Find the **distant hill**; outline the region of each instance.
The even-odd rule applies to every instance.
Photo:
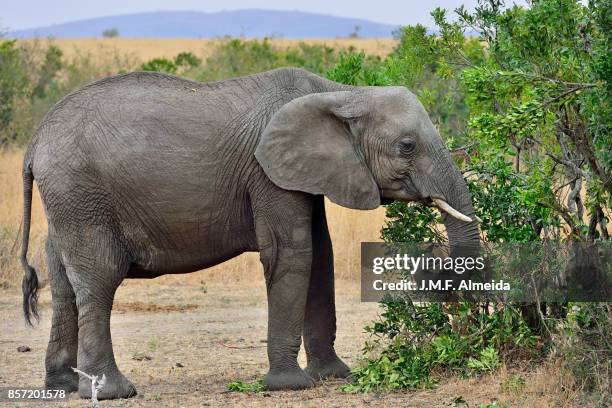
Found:
[[[374,22],[366,20],[295,11],[253,10],[226,11],[211,13],[188,11],[164,11],[102,17],[48,26],[9,32],[8,36],[14,38],[49,37],[62,38],[101,37],[104,30],[116,28],[121,37],[140,38],[210,38],[228,36],[260,37],[271,36],[286,38],[327,38],[346,37],[355,31],[355,26],[359,27],[358,36],[369,38],[382,38],[391,37],[394,26]]]

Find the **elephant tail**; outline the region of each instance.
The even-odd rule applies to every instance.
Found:
[[[23,310],[26,323],[30,326],[32,326],[31,320],[33,316],[37,322],[39,318],[38,309],[38,295],[39,283],[36,271],[33,267],[28,264],[27,255],[29,240],[31,218],[32,196],[33,181],[34,179],[31,167],[31,163],[26,154],[26,159],[24,160],[23,175],[24,197],[24,206],[22,244],[20,260],[25,272],[25,275],[22,282],[23,300]]]

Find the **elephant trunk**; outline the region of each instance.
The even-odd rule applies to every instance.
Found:
[[[445,213],[443,215],[443,220],[447,233],[450,249],[450,257],[477,257],[480,251],[480,240],[478,227],[478,223],[475,219],[474,215],[474,211],[470,201],[470,197],[465,186],[466,191],[465,195],[467,198],[461,197],[449,201],[454,203],[453,207],[458,208],[461,213],[466,215],[473,220],[468,222],[455,218]]]
[[[435,156],[437,157],[434,163],[438,164],[433,171],[441,173],[431,175],[435,181],[431,197],[435,204],[440,208],[447,233],[451,257],[478,257],[480,250],[480,241],[478,223],[472,203],[470,194],[462,174],[451,158],[450,154],[440,141],[440,145],[436,149]],[[445,200],[440,203],[439,199]],[[444,203],[448,205],[445,209]]]

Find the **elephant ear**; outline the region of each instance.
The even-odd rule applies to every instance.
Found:
[[[348,91],[311,94],[290,101],[274,114],[264,131],[255,152],[256,158],[271,181],[283,189],[301,191],[312,194],[324,194],[332,201],[342,206],[355,209],[372,209],[378,207],[380,203],[379,189],[371,173],[357,147],[359,143],[351,132],[350,121],[366,114],[366,105],[363,95]]]

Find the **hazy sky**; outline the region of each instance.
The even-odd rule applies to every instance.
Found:
[[[77,20],[103,16],[163,10],[189,10],[210,12],[251,8],[285,10],[296,10],[329,14],[346,17],[356,17],[389,24],[414,24],[418,22],[427,26],[432,26],[429,12],[437,6],[452,10],[461,4],[471,9],[477,4],[477,0],[399,0],[395,1],[387,0],[259,0],[252,1],[242,0],[211,0],[207,1],[189,0],[93,0],[0,0],[0,27],[7,29],[20,29],[37,27]],[[524,0],[507,0],[507,4],[525,4]]]

